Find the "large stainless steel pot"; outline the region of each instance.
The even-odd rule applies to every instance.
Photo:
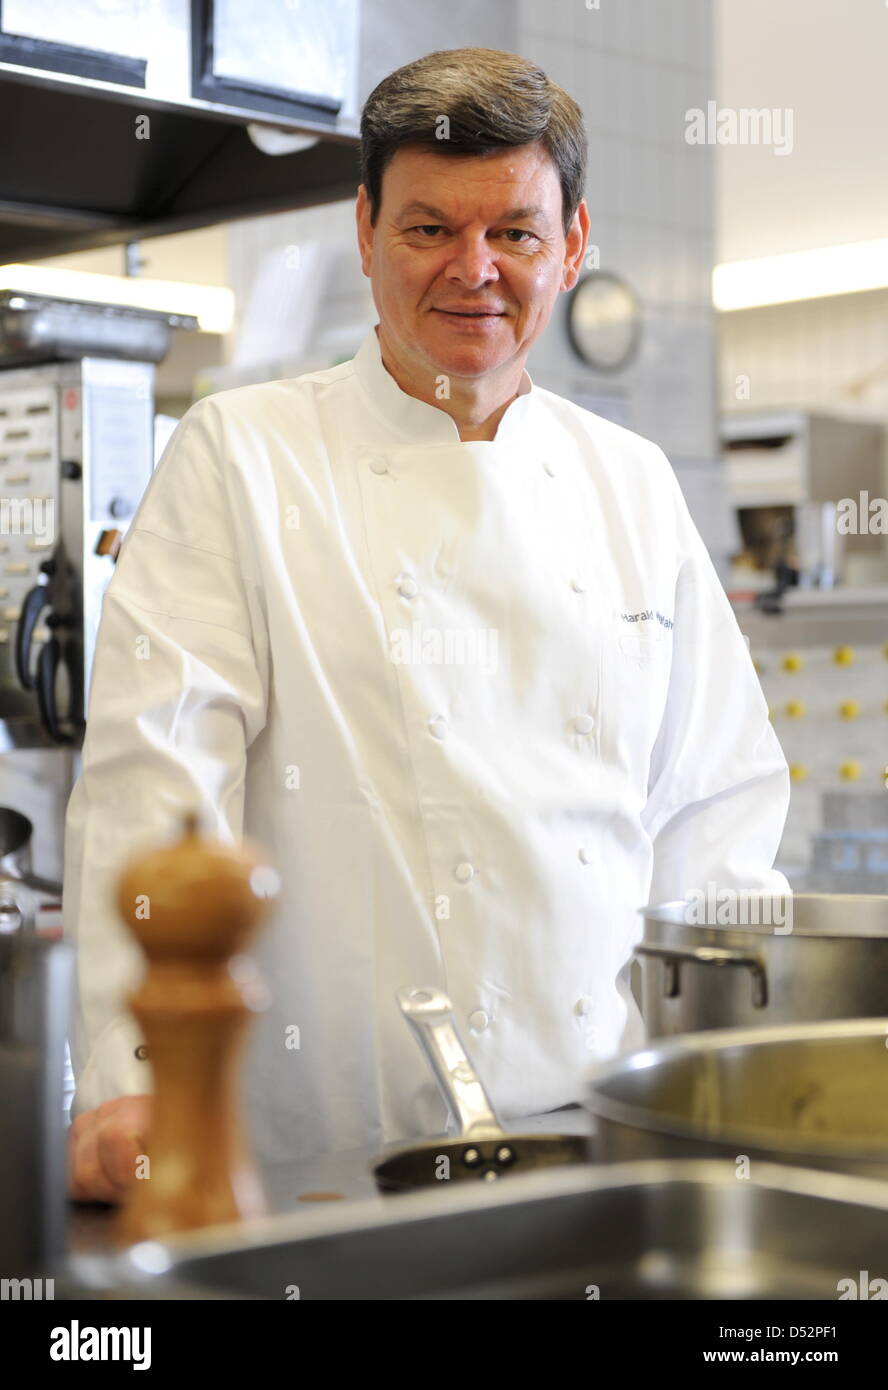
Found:
[[[793,896],[757,896],[746,901],[746,914],[776,925],[718,926],[713,901],[704,915],[707,926],[688,920],[689,904],[680,901],[646,909],[644,939],[636,949],[642,969],[642,1010],[649,1038],[734,1026],[746,1028],[834,1019],[888,1016],[888,896],[797,894]],[[787,932],[781,924],[786,920],[792,928]]]
[[[747,1158],[888,1179],[888,1022],[887,1018],[775,1028],[705,1032],[664,1041],[601,1067],[590,1083],[587,1101],[596,1122],[595,1152],[604,1162],[630,1159],[727,1156],[738,1163]]]

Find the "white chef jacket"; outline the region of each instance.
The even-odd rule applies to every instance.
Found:
[[[68,805],[65,853],[65,931],[77,948],[77,993],[72,1040],[76,1114],[116,1095],[151,1090],[150,1065],[137,1056],[141,1035],[124,1006],[143,964],[112,903],[114,881],[138,847],[170,839],[185,808],[200,805],[206,830],[234,843],[244,833],[265,847],[283,875],[279,901],[252,950],[273,998],[256,1019],[247,1052],[245,1089],[254,1148],[268,1162],[442,1131],[447,1117],[426,1064],[394,1002],[399,986],[432,984],[445,989],[493,1102],[505,1119],[581,1101],[588,1066],[643,1038],[626,968],[643,926],[639,908],[707,885],[788,892],[786,880],[772,867],[788,807],[789,775],[741,632],[664,453],[652,443],[534,384],[526,373],[491,442],[462,442],[450,415],[403,392],[382,364],[375,328],[350,362],[299,377],[223,391],[193,404],[174,432],[129,529],[104,601],[92,677],[82,769]]]

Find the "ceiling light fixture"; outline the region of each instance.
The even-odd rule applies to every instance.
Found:
[[[713,271],[713,303],[718,310],[729,311],[888,288],[888,238],[878,240],[838,245],[719,265]]]

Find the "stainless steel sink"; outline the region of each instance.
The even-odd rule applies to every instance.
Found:
[[[755,1181],[737,1179],[733,1161],[658,1161],[530,1173],[495,1188],[437,1191],[272,1217],[236,1227],[219,1227],[134,1246],[118,1255],[73,1257],[57,1296],[130,1298],[403,1299],[837,1299],[841,1280],[888,1278],[888,1185],[877,1181],[781,1166],[753,1165]]]

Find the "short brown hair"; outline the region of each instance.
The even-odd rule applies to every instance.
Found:
[[[587,145],[582,113],[576,102],[537,65],[517,55],[493,49],[467,48],[433,52],[392,72],[377,85],[364,104],[361,120],[361,177],[369,198],[371,225],[375,225],[380,210],[383,172],[400,147],[415,144],[444,154],[469,155],[541,142],[556,166],[561,185],[563,230],[567,231],[584,193]],[[435,137],[442,116],[450,123],[447,138]]]

